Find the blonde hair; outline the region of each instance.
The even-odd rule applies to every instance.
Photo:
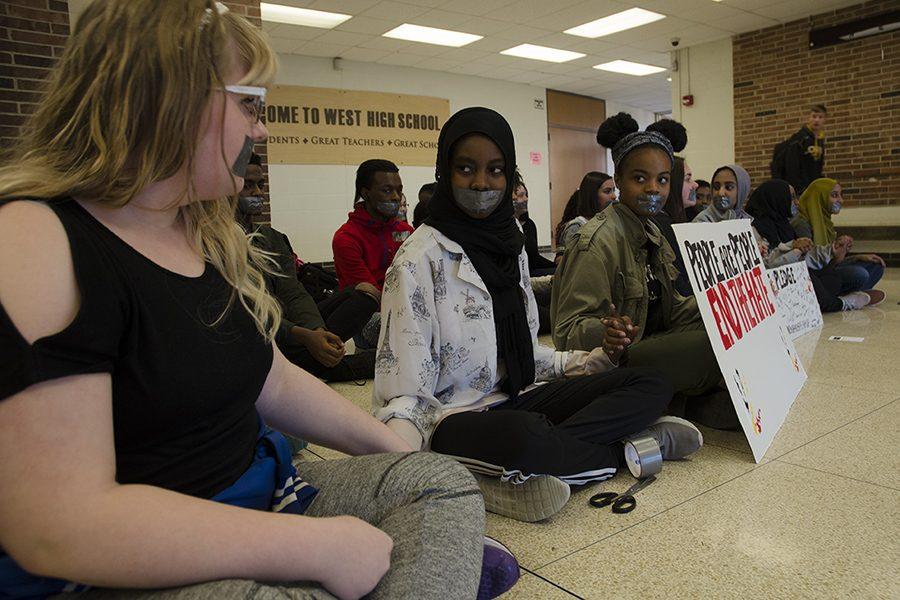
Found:
[[[180,0],[176,2],[149,0],[96,0],[84,11],[46,88],[42,102],[25,127],[20,141],[8,154],[0,171],[0,199],[31,197],[50,199],[72,195],[119,208],[128,203],[148,185],[171,177],[187,166],[187,204],[178,209],[191,244],[234,287],[226,313],[237,298],[254,320],[261,334],[271,341],[281,319],[280,305],[266,290],[264,273],[272,271],[272,260],[253,245],[235,220],[236,194],[216,201],[198,201],[191,183],[196,158],[194,148],[212,94],[224,86],[222,74],[231,69],[235,54],[247,72],[239,84],[264,85],[273,80],[277,59],[262,33],[241,17],[217,10],[217,4],[209,0]],[[223,148],[221,159],[230,170]]]

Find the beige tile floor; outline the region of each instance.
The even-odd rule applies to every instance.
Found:
[[[623,491],[635,480],[626,475],[575,493],[566,508],[545,523],[527,524],[488,514],[487,531],[515,551],[524,572],[521,580],[504,598],[514,599],[613,598],[900,598],[900,303],[900,269],[890,269],[880,286],[889,296],[882,306],[857,312],[826,315],[824,328],[797,341],[809,378],[763,462],[755,464],[743,434],[704,430],[707,445],[688,462],[667,463],[659,480],[638,494],[638,508],[627,516],[591,508],[586,500],[599,490]],[[372,382],[364,386],[336,383],[333,388],[368,410]],[[332,459],[341,454],[314,445],[303,453],[309,460]],[[833,334],[866,338],[862,344],[828,341]]]

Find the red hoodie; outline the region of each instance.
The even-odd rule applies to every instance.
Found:
[[[383,285],[385,273],[398,249],[413,230],[409,224],[395,218],[382,222],[375,219],[368,213],[363,202],[359,202],[349,217],[348,221],[339,228],[333,238],[332,245],[335,268],[340,290],[366,281],[374,285],[380,290]]]

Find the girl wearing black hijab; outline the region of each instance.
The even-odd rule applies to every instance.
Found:
[[[655,423],[672,394],[653,370],[616,369],[603,351],[559,352],[537,343],[537,309],[531,289],[522,233],[515,224],[512,191],[516,164],[513,134],[504,117],[487,108],[467,108],[453,115],[440,132],[437,162],[437,188],[430,202],[431,216],[403,245],[386,276],[383,297],[383,325],[378,348],[373,402],[375,414],[414,446],[454,456],[477,474],[488,510],[520,520],[535,521],[549,517],[567,502],[570,486],[611,478],[624,463],[622,439],[645,429],[660,443],[664,458],[680,458],[697,449],[696,441],[680,437],[682,424],[670,421]]]

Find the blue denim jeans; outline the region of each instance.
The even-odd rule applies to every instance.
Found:
[[[837,265],[834,267],[835,273],[840,276],[840,294],[871,289],[879,282],[884,272],[884,268],[881,264],[873,262],[857,260],[850,258]]]

